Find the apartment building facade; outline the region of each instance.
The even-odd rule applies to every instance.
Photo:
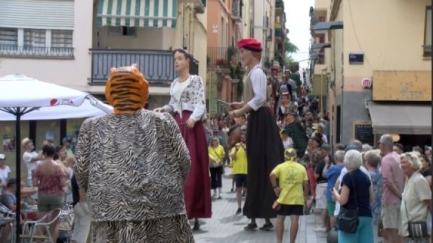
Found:
[[[351,1],[331,0],[326,21],[317,23],[313,28],[314,32],[328,31],[331,59],[327,67],[329,84],[328,89],[328,104],[327,108],[331,122],[331,141],[346,143],[355,138],[371,145],[376,143],[379,135],[386,133],[392,134],[395,140],[407,145],[422,145],[431,143],[429,136],[431,132],[431,28],[431,2],[426,0],[410,2],[386,0],[380,1],[369,0],[363,1]]]
[[[207,37],[207,19],[206,0],[49,0],[0,0],[0,76],[18,73],[43,81],[52,83],[91,93],[104,101],[104,86],[112,67],[125,66],[137,63],[150,84],[150,96],[147,107],[151,109],[165,104],[169,98],[169,85],[176,76],[172,52],[174,48],[186,47],[196,58],[192,72],[206,77],[206,57]],[[26,121],[21,123],[22,137],[31,137],[38,147],[44,138],[53,137],[56,144],[60,144],[62,138],[67,136],[75,137],[83,120],[57,120],[55,121]],[[7,138],[14,134],[14,123],[0,122],[0,137]],[[13,153],[6,152],[13,162]]]
[[[45,81],[51,82],[98,95],[102,94],[111,67],[129,65],[136,62],[150,83],[150,106],[158,106],[167,100],[169,83],[176,77],[171,50],[180,47],[185,47],[194,54],[196,61],[195,73],[204,76],[206,72],[206,55],[201,50],[206,47],[207,31],[206,0],[139,0],[135,1],[129,0],[120,1],[100,0],[89,1],[83,0],[59,0],[55,1],[35,0],[18,0],[14,1],[0,0],[4,13],[0,14],[0,55],[2,59],[0,74],[21,73]]]
[[[275,61],[277,62],[279,67],[282,69],[285,65],[286,53],[285,43],[289,31],[285,28],[286,22],[285,4],[283,0],[275,0],[275,9],[273,17],[274,21],[273,20],[274,26],[269,31],[268,35],[268,39],[274,40],[273,45],[274,46],[271,57],[271,61],[270,66],[275,66]]]
[[[321,110],[327,110],[328,80],[329,72],[327,67],[330,67],[331,51],[328,39],[328,32],[316,32],[311,29],[319,22],[326,22],[328,18],[330,0],[316,0],[314,7],[310,7],[310,30],[311,34],[310,47],[310,81],[312,86],[311,95],[319,97],[319,106]]]

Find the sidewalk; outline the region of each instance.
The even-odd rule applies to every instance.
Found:
[[[213,200],[212,208],[213,214],[211,219],[205,219],[201,220],[202,224],[200,231],[194,233],[196,243],[276,243],[276,234],[275,229],[268,232],[258,231],[253,232],[242,229],[249,223],[248,219],[241,215],[237,216],[235,214],[237,209],[236,198],[236,194],[230,192],[231,186],[230,169],[226,169],[226,173],[223,177],[223,188],[222,199]],[[307,216],[302,216],[300,220],[300,225],[296,243],[326,243],[326,234],[321,232],[315,232],[314,229],[320,225],[320,216],[312,214]],[[289,227],[290,219],[286,219],[284,237],[284,242],[289,242]],[[257,220],[259,227],[264,224],[264,220]],[[273,223],[275,227],[275,219]]]

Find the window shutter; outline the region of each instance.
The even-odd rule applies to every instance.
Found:
[[[24,29],[60,29],[73,30],[74,24],[74,1],[72,0],[0,0],[1,11],[0,18],[0,27]]]

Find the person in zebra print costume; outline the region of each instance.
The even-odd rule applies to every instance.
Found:
[[[106,85],[106,96],[108,101],[114,108],[114,113],[99,117],[86,119],[81,127],[77,143],[75,168],[78,185],[85,191],[92,218],[92,229],[96,243],[130,243],[134,242],[163,243],[194,243],[192,232],[187,219],[183,195],[184,187],[190,168],[190,159],[189,152],[174,118],[169,113],[158,113],[142,109],[148,97],[148,84],[136,65],[130,67],[112,68],[109,80]]]

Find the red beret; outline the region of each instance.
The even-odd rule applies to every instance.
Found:
[[[240,39],[242,40],[238,41],[238,48],[243,48],[248,50],[253,51],[259,52],[263,50],[262,49],[261,42],[253,38],[246,38],[244,39]]]

